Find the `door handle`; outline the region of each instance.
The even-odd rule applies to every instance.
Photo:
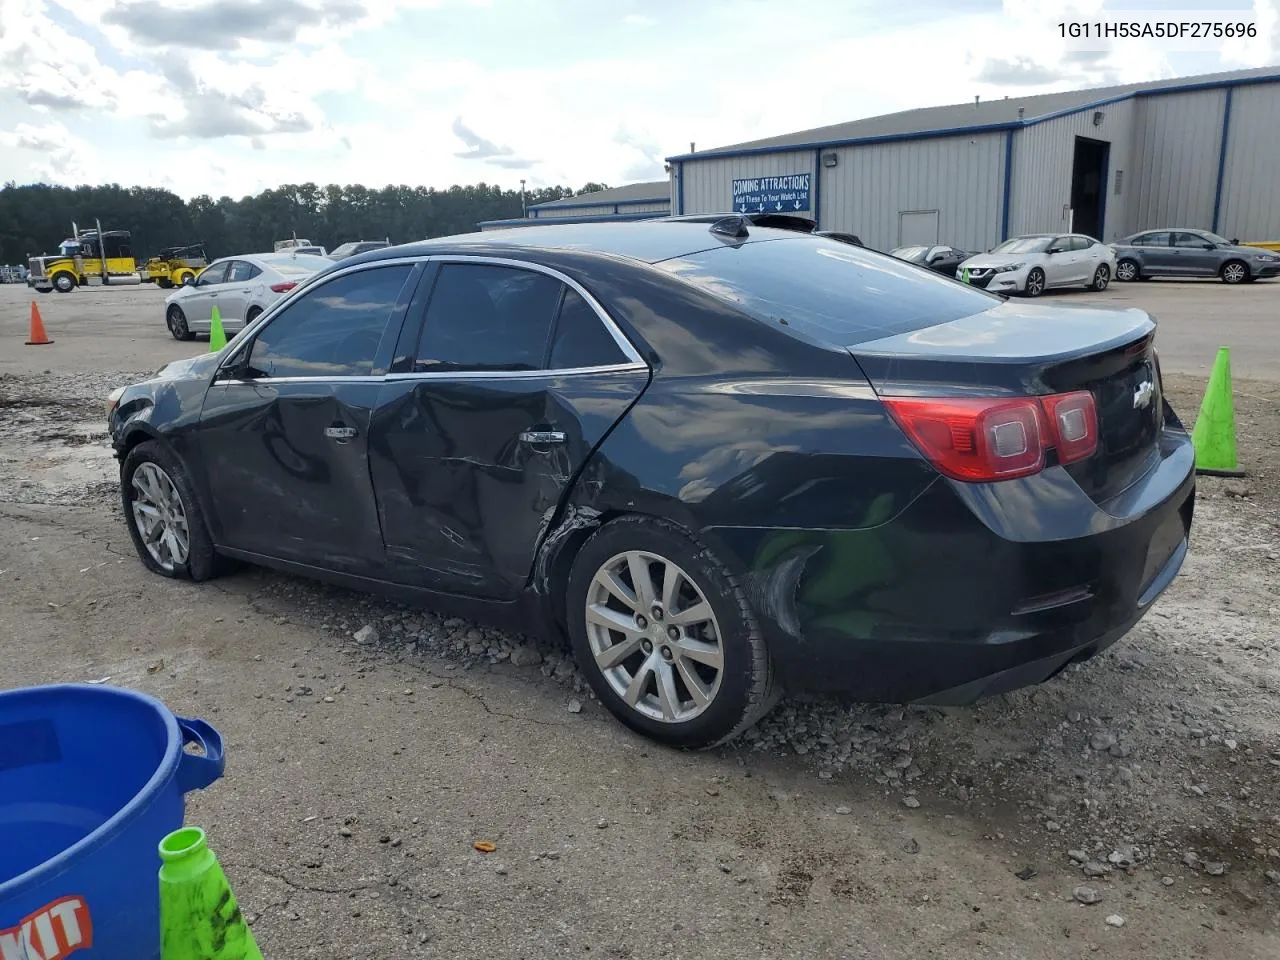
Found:
[[[520,434],[520,440],[525,443],[538,445],[560,443],[566,442],[566,433],[559,431],[525,431]]]
[[[348,426],[331,426],[324,429],[325,436],[340,442],[344,442],[354,438],[359,434],[356,428]]]

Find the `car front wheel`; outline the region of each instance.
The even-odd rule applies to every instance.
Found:
[[[569,580],[569,629],[577,662],[603,704],[624,724],[649,738],[680,748],[703,748],[727,741],[758,721],[777,700],[771,662],[759,627],[738,584],[712,553],[673,525],[657,519],[636,516],[617,519],[598,530],[578,553]]]
[[[191,484],[184,466],[176,456],[158,441],[145,441],[134,447],[127,456],[121,469],[121,493],[123,512],[138,555],[148,569],[160,575],[176,579],[207,580],[216,572],[216,556]]]
[[[1121,281],[1128,282],[1139,279],[1139,268],[1135,261],[1128,259],[1124,259],[1117,264],[1116,273],[1116,279]]]
[[[68,293],[75,289],[76,283],[70,274],[64,273],[58,273],[53,280],[53,288],[60,293]]]
[[[1025,292],[1028,297],[1038,297],[1043,293],[1045,286],[1045,273],[1038,267],[1032,269],[1028,274],[1025,286]]]
[[[1229,261],[1221,267],[1220,275],[1223,282],[1230,284],[1236,284],[1244,282],[1249,277],[1249,271],[1247,266],[1243,263],[1239,261]]]
[[[1092,281],[1090,285],[1092,290],[1100,292],[1106,289],[1110,280],[1110,269],[1104,264],[1097,267]]]
[[[190,331],[183,310],[175,304],[169,307],[166,313],[166,324],[174,339],[181,341],[191,341],[195,335]]]

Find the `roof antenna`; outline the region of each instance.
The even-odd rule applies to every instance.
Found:
[[[690,142],[689,152],[692,153],[696,152],[696,143],[693,141]]]
[[[1019,120],[1024,119],[1025,107],[1019,106],[1017,115]]]
[[[975,95],[974,99],[975,105],[975,107],[977,107],[979,102],[979,95]]]

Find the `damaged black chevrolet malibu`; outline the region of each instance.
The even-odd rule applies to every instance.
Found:
[[[1152,320],[1142,311],[1010,302],[867,249],[729,218],[715,224],[668,221],[535,227],[396,246],[343,261],[299,286],[219,352],[176,363],[110,397],[110,430],[120,461],[124,514],[142,562],[163,576],[207,580],[228,560],[251,562],[567,639],[599,698],[625,724],[664,743],[694,748],[725,741],[762,717],[783,688],[836,691],[862,700],[959,704],[1044,680],[1116,642],[1174,579],[1186,553],[1195,492],[1190,438],[1163,397]]]

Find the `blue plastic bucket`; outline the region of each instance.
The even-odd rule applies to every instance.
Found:
[[[0,959],[57,960],[74,955],[77,960],[153,960],[159,956],[158,843],[166,834],[184,825],[184,793],[207,786],[223,774],[222,737],[205,721],[178,718],[158,700],[135,691],[95,685],[56,685],[0,692]],[[200,744],[204,757],[185,752],[183,745]]]

